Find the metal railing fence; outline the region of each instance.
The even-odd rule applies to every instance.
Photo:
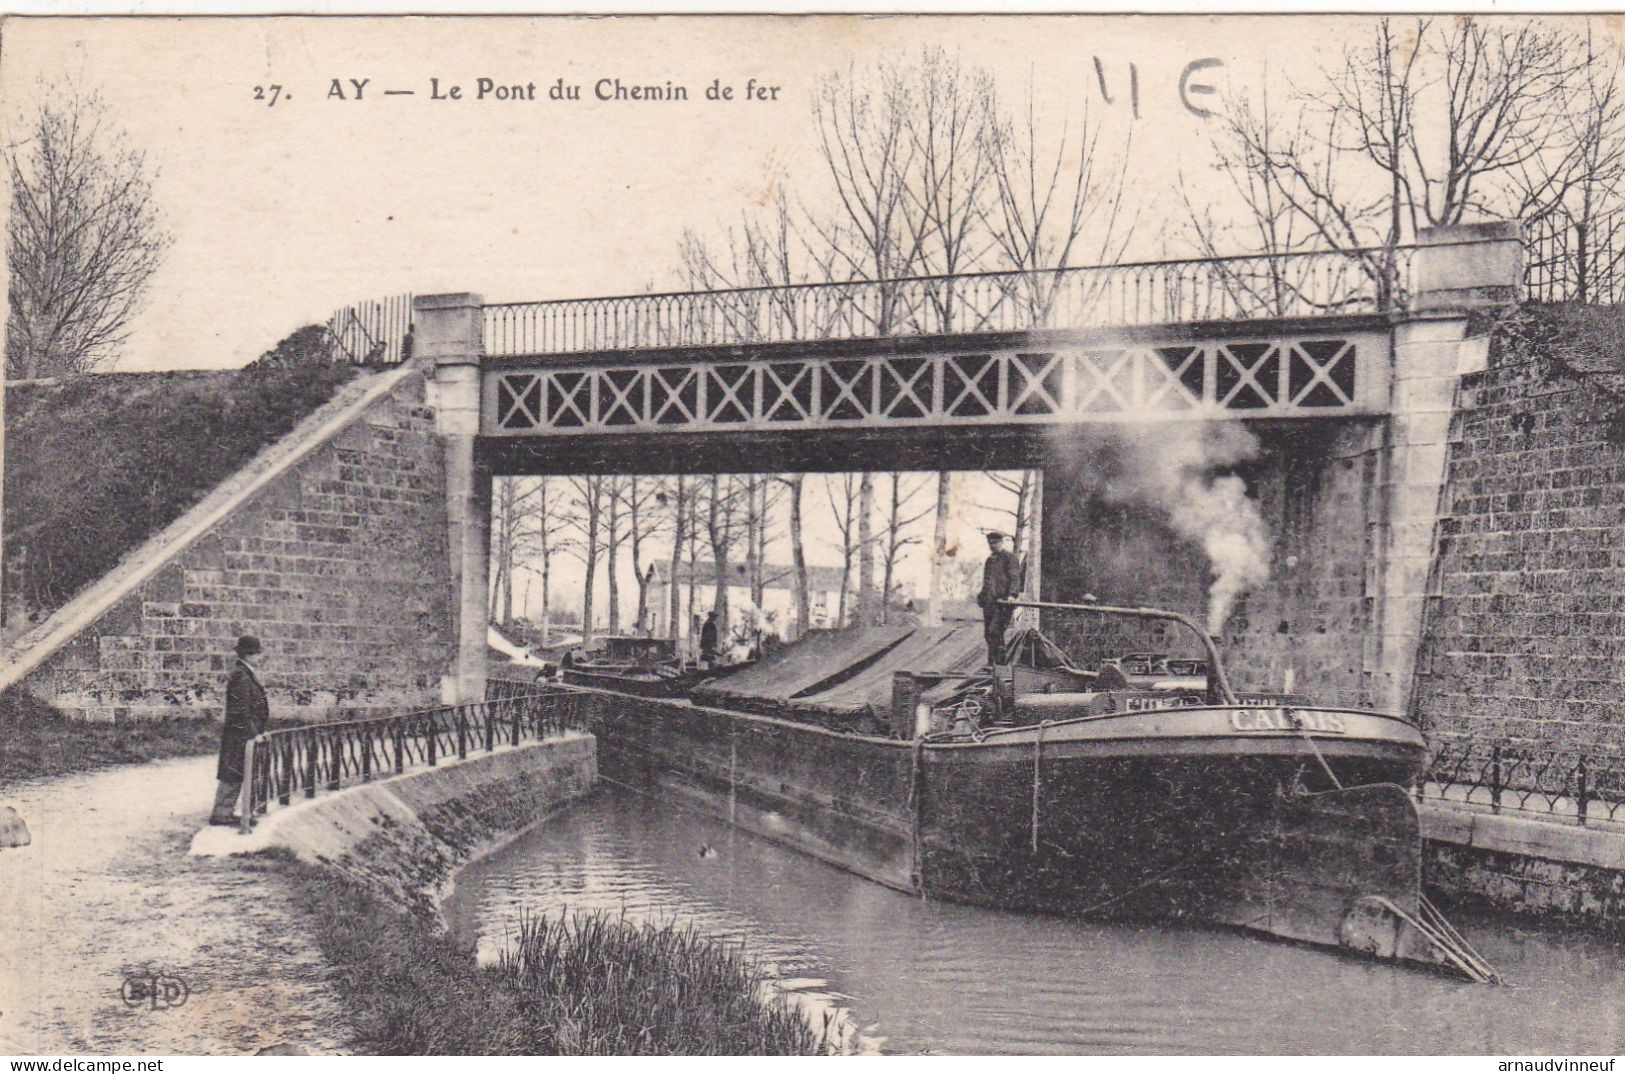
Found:
[[[1119,327],[1226,320],[1278,319],[1392,311],[1404,308],[1411,290],[1415,248],[1387,247],[1349,252],[1307,252],[1132,263],[1029,271],[1007,271],[652,294],[487,305],[483,311],[486,355],[519,356],[652,348],[1108,326]]]
[[[361,302],[335,310],[326,325],[329,354],[333,361],[362,365],[397,365],[411,358],[412,307],[413,297],[410,293]]]
[[[492,690],[486,701],[438,708],[373,719],[310,725],[265,732],[245,746],[245,781],[241,815],[244,833],[275,804],[288,805],[296,798],[306,798],[452,759],[561,735],[567,731],[587,729],[587,698],[575,692],[507,682]]]
[[[484,306],[485,354],[508,357],[679,347],[1093,327],[1129,327],[1213,321],[1244,321],[1403,311],[1414,291],[1417,246],[1391,246],[1345,251],[1308,251],[1027,270],[793,284],[494,304]],[[1561,210],[1524,223],[1525,297],[1536,302],[1625,302],[1625,209],[1594,213],[1581,219]],[[334,312],[326,327],[333,359],[360,364],[397,364],[411,358],[412,296],[408,294],[348,305]]]
[[[1567,821],[1583,826],[1594,821],[1625,822],[1625,753],[1596,748],[1535,746],[1461,736],[1435,737],[1433,755],[1418,796],[1425,801],[1431,800]]]
[[[1604,211],[1577,217],[1561,209],[1524,224],[1525,270],[1525,295],[1531,301],[1612,304],[1625,301],[1625,210]]]

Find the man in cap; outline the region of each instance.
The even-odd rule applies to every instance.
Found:
[[[700,652],[701,662],[707,667],[714,667],[717,663],[719,651],[719,632],[716,611],[709,612],[700,633]]]
[[[984,616],[984,631],[990,665],[1000,664],[1004,658],[1004,639],[1011,622],[1013,608],[1000,602],[1019,595],[1022,585],[1020,564],[1014,554],[1005,547],[1006,535],[990,530],[986,535],[990,553],[984,564],[982,585],[977,599]]]
[[[267,696],[249,660],[262,652],[261,642],[250,634],[238,638],[235,650],[237,659],[228,682],[225,707],[225,718],[217,769],[218,786],[210,823],[216,825],[236,825],[241,819],[233,813],[245,775],[243,766],[246,743],[265,730],[268,719]]]

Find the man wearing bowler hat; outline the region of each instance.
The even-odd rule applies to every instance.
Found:
[[[1004,659],[1004,639],[1013,615],[1013,608],[1001,602],[1019,595],[1022,585],[1020,563],[1012,552],[1005,548],[1006,535],[990,530],[986,536],[991,551],[984,565],[982,586],[978,595],[978,603],[982,610],[984,619],[984,632],[990,665],[1001,664]]]
[[[237,659],[228,682],[225,707],[225,718],[217,769],[218,786],[210,821],[213,825],[236,825],[241,819],[233,812],[244,778],[244,753],[247,742],[265,730],[268,720],[267,696],[250,661],[262,651],[260,642],[250,634],[238,638],[235,650]]]

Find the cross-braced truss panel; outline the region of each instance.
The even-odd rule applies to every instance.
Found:
[[[1214,407],[1250,417],[1352,411],[1360,409],[1359,340],[1349,338],[1289,338],[962,353],[844,357],[764,357],[714,362],[626,364],[493,370],[494,386],[486,428],[495,434],[588,433],[1046,423],[1153,417]]]

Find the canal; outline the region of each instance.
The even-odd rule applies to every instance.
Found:
[[[477,942],[482,960],[494,958],[522,913],[606,909],[640,920],[692,922],[712,935],[743,943],[787,988],[843,1009],[869,1049],[912,1053],[1617,1054],[1625,1050],[1625,946],[1602,938],[1457,913],[1457,923],[1510,981],[1505,987],[1482,986],[1218,930],[1133,926],[999,912],[913,898],[655,799],[607,784],[498,854],[463,871],[446,914],[455,932]]]

